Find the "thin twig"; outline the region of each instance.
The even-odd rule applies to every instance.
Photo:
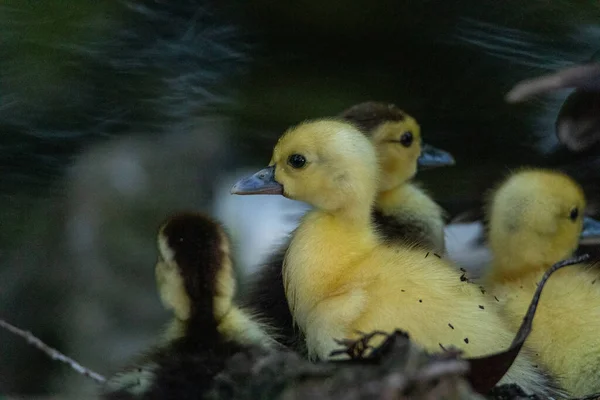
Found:
[[[0,326],[10,332],[25,339],[30,344],[43,352],[51,358],[51,359],[60,361],[70,366],[74,370],[80,374],[95,380],[99,383],[103,383],[106,381],[105,377],[87,368],[55,349],[48,346],[30,332],[18,328],[14,326],[2,319],[0,319]]]

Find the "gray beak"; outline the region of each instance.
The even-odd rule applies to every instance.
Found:
[[[270,166],[263,169],[250,176],[241,179],[232,186],[231,194],[246,195],[262,194],[265,195],[270,194],[279,195],[283,195],[283,186],[275,180],[275,166]]]
[[[423,143],[422,148],[421,154],[417,161],[417,164],[420,170],[433,168],[445,166],[450,166],[455,164],[455,159],[450,153],[427,144]]]
[[[579,239],[600,238],[600,222],[592,218],[588,217],[584,217],[583,228]]]

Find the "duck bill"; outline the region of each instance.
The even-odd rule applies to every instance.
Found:
[[[589,217],[584,217],[583,228],[581,233],[580,238],[583,241],[594,239],[600,239],[600,221],[594,219]]]
[[[231,194],[244,195],[253,195],[257,194],[270,195],[283,195],[283,186],[275,180],[275,166],[270,166],[263,169],[250,176],[241,179],[234,184],[231,190]]]
[[[427,169],[445,166],[450,166],[455,164],[455,159],[450,153],[427,144],[423,144],[422,147],[421,154],[418,159],[417,162],[419,169]]]

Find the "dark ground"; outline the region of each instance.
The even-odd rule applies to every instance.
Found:
[[[427,142],[454,153],[456,167],[423,173],[421,178],[439,202],[453,214],[478,206],[481,195],[495,180],[521,164],[567,166],[594,196],[598,188],[597,152],[585,158],[556,147],[553,123],[568,90],[519,105],[507,105],[502,96],[519,80],[588,60],[600,44],[600,5],[593,2],[543,1],[368,1],[218,2],[208,0],[83,2],[72,0],[40,3],[6,0],[0,3],[0,189],[0,316],[34,333],[94,369],[107,374],[153,340],[166,318],[156,295],[151,269],[155,260],[154,238],[156,226],[169,212],[186,207],[211,211],[213,199],[212,186],[221,174],[242,166],[263,165],[277,136],[289,125],[306,118],[336,114],[351,104],[367,100],[393,101],[419,120]],[[87,382],[6,333],[0,331],[0,393],[48,394],[65,391],[72,395],[91,389]]]

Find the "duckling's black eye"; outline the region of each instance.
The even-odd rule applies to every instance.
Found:
[[[576,221],[579,215],[579,211],[578,208],[573,208],[570,212],[569,218],[573,221]]]
[[[400,142],[403,146],[407,147],[411,146],[411,145],[413,141],[413,136],[412,132],[408,131],[406,132],[404,132],[400,138]]]
[[[303,167],[306,163],[306,158],[303,156],[299,154],[293,154],[288,157],[288,161],[287,161],[290,166],[296,169],[299,169]]]

